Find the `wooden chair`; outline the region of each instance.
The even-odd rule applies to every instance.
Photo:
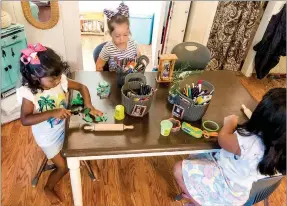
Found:
[[[32,181],[32,187],[36,187],[37,184],[42,173],[46,171],[53,170],[56,168],[54,164],[48,164],[48,160],[46,156],[45,156],[42,162],[40,167]],[[88,174],[92,180],[93,181],[99,180],[99,179],[95,177],[94,173],[91,166],[90,161],[89,161],[84,160],[80,162],[84,165],[88,172]],[[96,166],[96,173],[99,174],[99,169],[97,163]]]

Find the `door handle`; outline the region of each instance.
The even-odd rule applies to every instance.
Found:
[[[5,58],[6,57],[6,53],[3,49],[2,51],[2,58]]]
[[[12,69],[12,66],[10,65],[7,66],[9,67],[7,68]]]
[[[3,69],[7,72],[8,71],[8,67],[6,67]]]
[[[14,40],[19,37],[16,35],[15,35],[11,38]]]
[[[13,48],[11,48],[11,54],[13,58],[15,55],[14,50],[13,52]]]

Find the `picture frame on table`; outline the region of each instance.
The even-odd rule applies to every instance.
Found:
[[[134,107],[131,115],[137,117],[143,117],[146,110],[147,106],[139,105],[135,105]]]
[[[181,119],[183,118],[184,110],[184,108],[176,104],[175,103],[173,107],[172,114],[173,116],[178,118]]]

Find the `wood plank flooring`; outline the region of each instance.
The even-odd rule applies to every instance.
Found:
[[[173,177],[172,170],[173,164],[186,156],[170,156],[168,157],[159,157],[139,158],[104,160],[98,160],[100,171],[99,181],[93,182],[90,179],[85,168],[81,168],[84,206],[180,206],[183,202],[173,202],[172,197],[180,192]],[[43,189],[48,177],[49,172],[43,173],[36,188],[32,188],[31,181],[37,170],[44,156],[42,152],[35,144],[30,127],[23,127],[19,121],[15,121],[2,126],[2,162],[2,175],[1,179],[2,185],[2,197],[1,201],[3,206],[49,206],[48,202],[44,194]],[[264,93],[271,87],[280,86],[286,85],[273,79],[266,88],[266,82],[251,78],[242,77],[242,83],[257,100],[259,101]],[[66,175],[58,185],[57,190],[64,201],[62,205],[67,206],[72,206],[72,195],[69,175]],[[280,206],[286,205],[286,181],[284,180],[269,199],[269,206]],[[263,206],[263,202],[256,204],[256,206]],[[95,165],[94,160],[91,165]]]

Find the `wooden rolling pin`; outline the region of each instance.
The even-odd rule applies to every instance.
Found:
[[[93,125],[85,126],[84,127],[85,130],[96,131],[122,131],[128,129],[134,129],[134,126],[133,125],[127,126],[123,124],[91,124]]]
[[[251,110],[247,108],[243,103],[241,106],[244,113],[248,118],[249,120],[251,118],[252,114]]]

